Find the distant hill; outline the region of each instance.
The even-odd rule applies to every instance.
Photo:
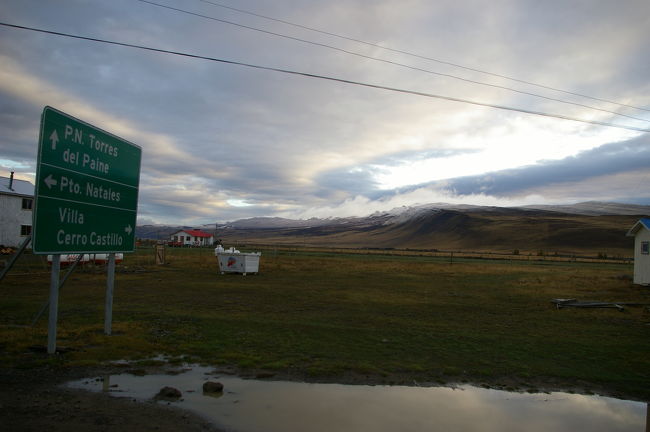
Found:
[[[650,214],[650,206],[640,205],[592,201],[569,205],[548,205],[528,206],[523,208],[532,209],[537,209],[574,214],[591,215],[646,215]]]
[[[477,206],[471,205],[438,203],[399,207],[383,212],[376,212],[368,216],[362,217],[332,218],[323,219],[313,218],[307,220],[272,217],[260,217],[244,219],[229,222],[223,225],[230,228],[247,229],[286,228],[310,227],[356,223],[362,223],[366,221],[382,221],[386,224],[404,222],[416,218],[420,215],[434,211],[451,210],[462,212],[501,212],[505,210],[525,210],[529,211],[540,210],[549,212],[591,216],[616,215],[650,215],[650,206],[640,205],[591,201],[568,205],[535,205],[520,207],[511,207]]]
[[[185,229],[192,229],[195,227],[185,226],[177,226],[155,225],[140,225],[136,227],[135,236],[140,239],[159,240],[168,240],[170,235],[178,231]]]
[[[234,228],[243,229],[270,228],[304,227],[327,225],[332,223],[332,221],[337,221],[341,219],[323,219],[313,218],[305,220],[301,219],[300,220],[275,217],[257,217],[253,218],[243,219],[232,222],[228,222],[225,226]]]
[[[518,249],[521,253],[602,254],[625,256],[632,255],[633,239],[625,236],[628,230],[640,216],[650,214],[650,206],[644,206],[598,203],[584,203],[574,206],[546,206],[519,208],[468,206],[451,206],[436,204],[398,208],[364,217],[311,221],[300,226],[287,220],[281,226],[269,227],[262,218],[258,218],[253,226],[245,226],[236,221],[220,229],[218,235],[224,242],[310,245],[315,246],[376,248],[399,248],[512,252]]]
[[[235,221],[219,226],[215,234],[227,245],[253,243],[274,245],[302,245],[331,247],[420,249],[511,252],[518,249],[521,253],[572,254],[606,254],[610,256],[628,256],[632,255],[633,239],[624,235],[639,217],[650,215],[650,206],[631,205],[611,203],[588,202],[569,206],[531,206],[514,208],[438,204],[430,204],[397,208],[384,212],[377,212],[365,217],[298,220],[278,218],[254,218]],[[137,234],[141,238],[167,238],[173,232],[187,227],[138,226]],[[209,225],[206,231],[215,232],[214,225]]]

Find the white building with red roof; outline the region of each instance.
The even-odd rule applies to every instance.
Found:
[[[214,241],[214,235],[200,230],[182,230],[171,234],[170,239],[170,244],[176,246],[209,246],[213,245]]]

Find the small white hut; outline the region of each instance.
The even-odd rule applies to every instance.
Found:
[[[650,285],[650,218],[642,218],[628,231],[627,236],[635,237],[634,256],[634,276],[633,280],[635,284]]]

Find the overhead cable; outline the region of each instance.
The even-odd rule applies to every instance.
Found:
[[[78,35],[1,22],[1,26],[31,31],[94,42],[139,49],[166,54],[181,56],[189,58],[199,59],[227,64],[300,76],[342,83],[395,92],[470,104],[475,105],[553,118],[636,131],[643,132],[650,132],[650,129],[647,129],[592,120],[588,120],[567,116],[500,105],[481,102],[441,95],[410,90],[380,85],[316,74],[272,67],[252,64],[229,60],[157,48]]]
[[[608,113],[636,120],[650,123],[650,120],[584,104],[559,99],[525,91],[516,89],[510,87],[473,80],[446,73],[437,72],[381,58],[370,56],[330,45],[282,34],[226,20],[205,15],[170,6],[162,4],[149,0],[137,0],[137,1],[159,7],[182,13],[223,23],[274,36],[309,44],[334,50],[348,54],[417,71],[445,77],[473,84],[505,90],[538,98]]]
[[[382,45],[335,33],[300,24],[237,8],[208,0],[198,0],[200,1],[218,7],[280,23],[291,26],[358,43],[368,46],[421,59],[459,68],[470,71],[501,78],[545,89],[554,91],[620,106],[650,112],[650,109],[591,96],[521,79],[510,76],[474,68],[408,51],[389,47]]]

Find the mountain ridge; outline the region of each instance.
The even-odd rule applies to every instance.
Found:
[[[617,203],[588,202],[570,206],[534,206],[518,207],[466,206],[431,204],[397,208],[360,217],[296,220],[281,218],[251,218],[222,224],[197,227],[212,233],[225,244],[301,245],[323,247],[447,250],[495,251],[507,252],[520,251],[530,253],[594,254],[614,256],[628,256],[632,254],[634,239],[626,236],[627,231],[639,218],[650,214],[650,206],[629,205]],[[170,234],[184,227],[137,226],[137,237],[168,240]]]
[[[294,219],[274,217],[258,217],[241,219],[223,224],[224,227],[255,229],[274,228],[293,228],[328,225],[358,221],[363,219],[372,220],[384,219],[386,223],[398,223],[406,221],[424,213],[436,210],[454,210],[464,212],[479,212],[490,211],[499,212],[507,209],[533,211],[543,211],[555,213],[573,214],[589,216],[621,215],[650,215],[650,205],[644,205],[591,201],[568,205],[534,205],[511,207],[485,206],[458,204],[437,203],[398,207],[385,211],[378,211],[366,216],[361,216],[326,218]]]

